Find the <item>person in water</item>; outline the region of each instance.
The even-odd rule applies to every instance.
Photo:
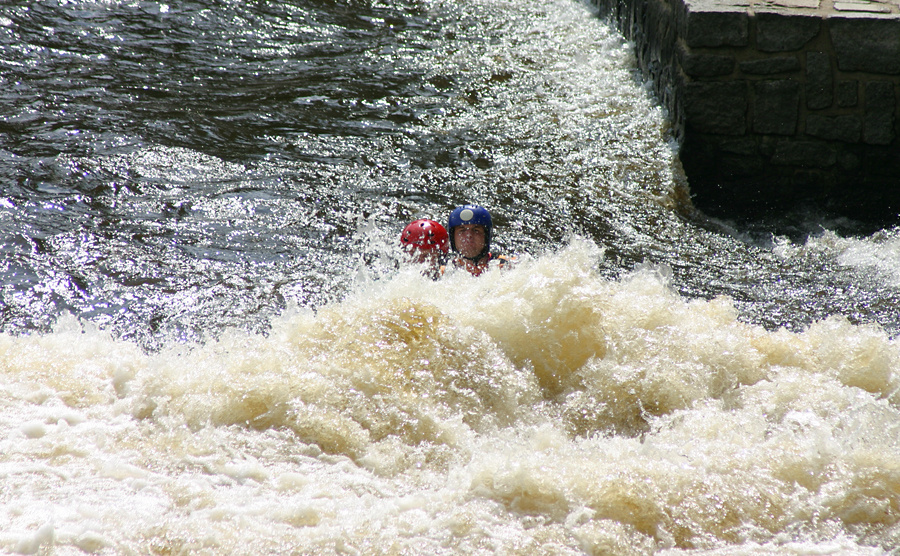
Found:
[[[511,258],[501,255],[496,255],[490,251],[493,227],[491,215],[485,208],[477,205],[463,205],[453,210],[449,217],[448,226],[450,248],[459,255],[451,260],[451,264],[456,267],[465,269],[474,276],[478,276],[491,266],[508,267],[511,263]]]
[[[444,226],[434,220],[426,219],[417,219],[406,226],[401,233],[400,242],[410,261],[416,264],[421,264],[425,268],[422,273],[436,280],[442,273],[444,264],[449,248],[449,235]]]

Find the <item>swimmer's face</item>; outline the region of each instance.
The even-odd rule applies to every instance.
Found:
[[[484,226],[476,224],[462,224],[454,228],[454,242],[457,249],[462,256],[469,258],[473,258],[479,255],[485,247],[486,233]]]

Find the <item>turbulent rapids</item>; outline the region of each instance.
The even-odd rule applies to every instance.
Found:
[[[900,228],[865,233],[866,224],[808,214],[746,227],[709,219],[694,209],[665,115],[636,76],[630,45],[586,6],[569,0],[333,2],[159,2],[66,0],[0,6],[0,251],[0,552],[24,554],[309,554],[886,555],[900,547],[900,263]],[[445,219],[452,208],[471,201],[492,210],[498,250],[518,255],[515,267],[474,277],[452,270],[435,282],[398,260],[398,233],[413,218]]]
[[[412,269],[315,312],[299,309],[276,319],[268,336],[231,330],[216,341],[149,354],[98,331],[63,323],[50,335],[3,338],[1,352],[5,375],[4,452],[6,549],[27,552],[48,528],[56,544],[100,552],[244,552],[251,538],[254,552],[543,553],[642,554],[664,549],[739,546],[788,553],[878,553],[856,545],[894,547],[900,538],[898,519],[900,405],[899,349],[878,327],[859,327],[837,317],[817,324],[804,333],[772,332],[740,322],[730,300],[688,301],[672,291],[662,269],[642,269],[614,283],[597,273],[598,247],[575,238],[567,248],[476,279],[459,272],[437,287]]]

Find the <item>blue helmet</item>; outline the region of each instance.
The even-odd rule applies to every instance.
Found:
[[[447,228],[450,238],[450,245],[453,251],[458,251],[455,243],[454,232],[454,228],[463,224],[474,224],[483,226],[485,229],[485,246],[482,254],[489,251],[492,235],[492,221],[490,213],[483,207],[475,205],[464,205],[454,209],[450,215]]]

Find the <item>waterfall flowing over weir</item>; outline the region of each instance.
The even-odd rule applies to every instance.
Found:
[[[0,106],[0,231],[2,235],[0,369],[0,550],[8,553],[467,554],[891,554],[900,544],[900,354],[897,343],[898,229],[853,236],[852,223],[807,219],[777,223],[795,233],[739,229],[693,211],[664,113],[636,77],[630,45],[581,4],[563,0],[358,3],[304,2],[42,2],[0,7]],[[497,249],[519,255],[515,269],[474,278],[452,271],[435,283],[397,262],[396,239],[405,222],[422,215],[441,219],[463,201],[484,204],[495,216]]]

